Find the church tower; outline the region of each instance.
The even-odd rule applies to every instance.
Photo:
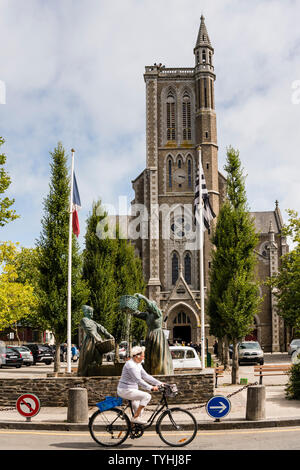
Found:
[[[162,309],[171,340],[179,339],[196,342],[200,342],[200,283],[199,244],[192,242],[195,237],[195,226],[193,222],[193,205],[195,190],[195,182],[199,156],[198,147],[201,146],[202,164],[210,197],[211,204],[216,215],[219,211],[219,187],[218,156],[214,87],[215,76],[213,62],[214,50],[210,41],[203,16],[202,16],[194,50],[195,62],[194,66],[189,68],[181,67],[170,68],[158,63],[146,67],[144,76],[146,87],[146,169],[132,182],[136,197],[132,203],[133,208],[143,205],[148,217],[146,231],[150,236],[135,240],[135,247],[143,262],[143,268],[147,284],[147,296],[156,301]],[[206,231],[204,258],[205,286],[208,282],[210,251],[209,235]],[[146,222],[142,221],[140,225],[145,229]]]
[[[197,144],[201,146],[202,156],[202,163],[207,185],[210,195],[210,201],[216,215],[219,211],[219,194],[218,171],[218,158],[217,135],[214,89],[214,84],[216,77],[214,72],[213,59],[214,51],[206,28],[204,16],[202,14],[196,45],[194,49],[195,61],[195,79],[196,101],[196,116],[195,114],[196,140]]]

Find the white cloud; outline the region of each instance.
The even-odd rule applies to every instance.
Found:
[[[3,235],[30,245],[39,234],[43,199],[48,193],[50,152],[60,140],[69,154],[72,147],[76,150],[76,170],[83,207],[82,220],[90,209],[92,201],[100,197],[106,202],[116,202],[120,194],[132,194],[131,182],[145,166],[145,96],[143,76],[145,66],[159,61],[168,66],[194,66],[193,50],[199,27],[200,15],[204,13],[210,38],[215,49],[216,97],[220,170],[222,171],[228,144],[238,149],[246,172],[249,203],[252,210],[272,210],[277,198],[283,212],[288,208],[300,209],[297,176],[300,164],[297,153],[300,106],[291,104],[292,82],[300,78],[299,61],[300,35],[298,24],[300,4],[292,0],[225,0],[220,1],[168,0],[161,2],[151,0],[116,0],[109,2],[102,0],[53,0],[49,2],[42,0],[0,0],[0,20],[1,62],[0,80],[6,83],[6,105],[0,105],[1,134],[6,138],[7,165],[12,178],[11,193],[16,199],[16,207],[23,218],[3,229]]]

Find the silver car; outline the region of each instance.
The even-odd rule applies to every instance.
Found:
[[[264,353],[259,343],[255,341],[245,341],[238,344],[238,360],[239,364],[246,363],[257,363],[261,365],[265,364],[264,363]]]
[[[18,351],[23,359],[23,364],[27,366],[29,366],[33,364],[33,357],[32,353],[30,349],[24,346],[20,346],[10,345],[6,347],[10,348],[8,349],[12,348]]]
[[[288,347],[288,354],[291,355],[292,355],[293,352],[299,348],[300,348],[300,339],[293,339]]]

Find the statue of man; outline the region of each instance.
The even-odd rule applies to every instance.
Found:
[[[101,354],[97,348],[98,344],[103,342],[102,336],[106,339],[114,340],[114,337],[101,325],[93,320],[93,308],[85,304],[82,308],[84,315],[80,323],[85,333],[80,352],[77,376],[87,376],[88,366],[94,362],[98,365],[102,365],[103,354]]]

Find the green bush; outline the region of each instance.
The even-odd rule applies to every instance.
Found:
[[[289,380],[285,390],[286,392],[286,397],[289,399],[300,399],[300,363],[292,365],[291,369],[289,373]]]

